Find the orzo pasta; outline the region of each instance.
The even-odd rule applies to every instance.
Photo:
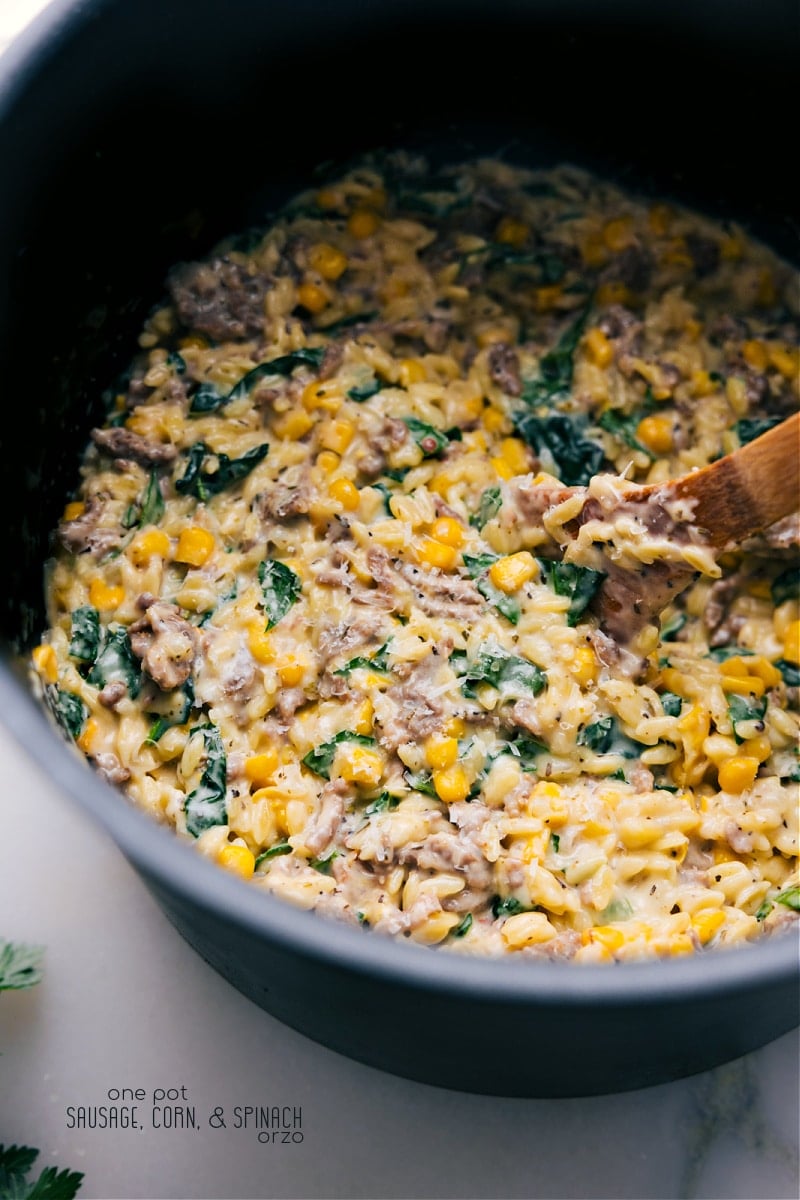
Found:
[[[105,779],[215,862],[285,901],[377,931],[456,952],[605,962],[689,953],[753,939],[783,927],[797,912],[798,687],[800,683],[797,522],[793,517],[722,557],[628,529],[627,551],[640,561],[676,556],[691,577],[655,627],[606,629],[598,605],[607,573],[566,537],[570,508],[532,501],[565,485],[585,485],[600,502],[628,482],[663,482],[726,454],[798,408],[797,274],[745,230],[671,204],[655,203],[571,166],[537,170],[488,159],[436,170],[412,155],[378,155],[295,199],[260,229],[221,244],[205,261],[177,265],[168,278],[168,299],[149,316],[125,382],[110,399],[107,422],[93,431],[46,568],[47,627],[31,660],[42,701]]]

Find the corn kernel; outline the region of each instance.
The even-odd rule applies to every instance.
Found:
[[[56,683],[58,677],[57,658],[54,650],[51,645],[42,643],[35,648],[32,653],[33,663],[39,673],[49,685]]]
[[[766,734],[762,734],[746,740],[740,747],[742,754],[746,757],[754,757],[761,763],[765,762],[771,756],[773,748],[768,736]]]
[[[725,922],[725,915],[720,909],[704,909],[693,914],[691,924],[702,945],[707,944]]]
[[[171,546],[170,539],[163,531],[154,529],[145,531],[137,535],[131,544],[129,552],[131,559],[136,566],[145,566],[152,557],[166,558],[169,554]]]
[[[332,451],[323,451],[316,457],[316,466],[327,474],[332,473],[338,467],[340,460],[340,456]]]
[[[599,665],[591,646],[578,646],[575,652],[572,665],[573,675],[580,686],[585,687],[590,683],[596,680]]]
[[[433,733],[425,742],[425,752],[428,765],[432,768],[441,770],[452,766],[456,763],[458,756],[458,740],[454,737],[448,737]]]
[[[794,664],[800,664],[800,620],[795,620],[790,623],[787,628],[784,636],[783,651],[783,658],[788,661]]]
[[[330,412],[336,412],[341,406],[343,399],[340,391],[335,382],[314,380],[307,384],[303,391],[301,399],[304,406],[307,410],[323,409]]]
[[[560,785],[549,781],[541,780],[534,786],[531,795],[537,799],[556,799],[560,798],[562,791]]]
[[[255,867],[255,858],[252,852],[246,846],[228,843],[221,848],[218,855],[219,864],[244,879],[248,879],[252,877]]]
[[[760,765],[758,758],[752,756],[738,755],[731,758],[719,768],[718,777],[720,789],[737,795],[753,785]]]
[[[352,440],[355,431],[351,422],[343,420],[328,420],[321,425],[318,432],[319,443],[322,448],[342,455]]]
[[[309,282],[300,285],[297,290],[298,303],[310,313],[315,314],[321,313],[330,301],[326,293],[319,285]]]
[[[797,378],[800,367],[800,356],[796,350],[792,351],[780,346],[769,346],[768,351],[769,364],[787,379]]]
[[[308,256],[310,266],[324,279],[330,281],[336,281],[346,270],[348,263],[346,255],[338,249],[327,243],[318,243],[310,248]]]
[[[427,374],[425,366],[419,359],[408,358],[401,361],[399,365],[399,373],[401,385],[405,388],[409,388],[412,384],[425,381]]]
[[[613,347],[608,337],[600,328],[596,327],[589,330],[585,336],[584,343],[588,357],[597,367],[604,368],[609,366],[613,359]]]
[[[455,803],[465,800],[470,790],[470,783],[465,770],[460,764],[453,765],[433,772],[433,779],[434,787],[439,798],[446,803]]]
[[[330,497],[348,511],[353,511],[358,508],[360,501],[359,491],[350,479],[340,477],[330,482],[329,491]]]
[[[286,660],[278,666],[277,671],[283,685],[287,687],[295,687],[299,685],[305,672],[305,664],[299,661],[292,656],[287,656]]]
[[[84,513],[86,505],[80,501],[74,501],[67,504],[65,507],[62,518],[66,522],[73,521],[79,518]]]
[[[622,930],[613,926],[597,926],[586,931],[583,936],[587,939],[585,943],[598,942],[612,953],[620,949],[625,943],[625,935]]]
[[[345,743],[339,749],[337,753],[337,763],[340,776],[346,781],[367,787],[376,786],[380,781],[383,771],[383,761],[379,753],[369,748]]]
[[[463,530],[459,521],[450,517],[440,517],[432,523],[430,530],[431,537],[436,541],[457,549],[463,544],[464,536]]]
[[[501,558],[492,564],[489,570],[489,577],[494,586],[507,593],[513,592],[517,590],[536,576],[538,572],[538,565],[529,551],[521,551],[512,555]]]
[[[466,724],[462,717],[452,716],[444,722],[443,730],[446,735],[457,739],[463,737],[466,731]]]
[[[645,416],[638,424],[636,436],[639,441],[655,454],[668,454],[673,448],[673,421],[665,415]]]
[[[214,536],[207,530],[200,527],[190,527],[181,531],[175,556],[175,561],[198,567],[204,565],[213,553],[215,544]]]
[[[492,457],[491,463],[497,475],[504,481],[511,480],[514,476],[514,471],[502,457]]]
[[[99,731],[99,725],[97,721],[94,717],[90,717],[87,721],[80,735],[76,740],[77,747],[85,754],[90,754],[94,743]]]
[[[762,655],[755,655],[746,657],[735,656],[720,665],[723,675],[728,673],[736,675],[748,674],[760,678],[768,688],[777,686],[782,681],[782,676],[779,670]],[[737,664],[729,673],[726,669],[732,663]]]
[[[634,297],[630,289],[620,281],[608,281],[601,284],[597,290],[597,305],[602,306],[619,304],[630,306],[633,302]]]
[[[248,643],[251,654],[257,661],[263,664],[268,664],[274,661],[275,655],[275,647],[272,639],[259,622],[253,622],[248,629]]]
[[[763,342],[756,340],[748,340],[743,343],[742,348],[742,355],[748,365],[753,368],[759,371],[763,371],[767,368],[768,362],[767,349]]]
[[[665,236],[669,231],[673,217],[673,213],[671,208],[664,204],[657,204],[650,208],[648,214],[648,223],[652,232],[658,236]]]
[[[603,229],[603,239],[608,249],[617,254],[631,245],[635,239],[633,231],[633,222],[630,214],[610,220]]]
[[[96,578],[91,581],[89,588],[89,599],[91,604],[100,611],[106,611],[118,608],[124,599],[125,593],[123,588],[119,586],[107,586],[100,578]]]
[[[497,344],[511,344],[514,340],[513,332],[509,328],[502,326],[490,326],[479,330],[476,334],[476,340],[480,348],[485,348]]]
[[[455,565],[459,553],[456,548],[431,538],[424,538],[418,550],[418,557],[421,562],[428,566],[442,570],[451,570]]]
[[[723,675],[721,679],[722,688],[727,693],[734,693],[740,695],[754,695],[760,698],[765,692],[765,682],[756,676]]]
[[[314,421],[308,413],[300,409],[296,409],[288,412],[273,422],[273,426],[277,435],[282,438],[289,440],[297,440],[301,438],[312,428]]]
[[[499,409],[492,407],[488,407],[484,410],[483,417],[483,426],[489,433],[495,433],[503,431],[507,426],[507,418]]]
[[[371,735],[373,729],[374,711],[374,707],[370,698],[365,698],[358,709],[354,719],[353,727],[355,733],[365,736]]]
[[[350,215],[347,222],[347,229],[351,236],[360,240],[365,239],[373,235],[379,227],[380,220],[377,214],[368,208],[360,208],[353,211]]]
[[[500,455],[516,474],[526,474],[530,469],[530,462],[527,447],[520,438],[508,437],[502,440],[500,447]]]
[[[712,394],[717,390],[718,386],[707,371],[703,370],[695,370],[692,375],[692,391],[695,396],[701,398]]]
[[[277,750],[271,747],[264,752],[251,756],[245,761],[244,768],[245,778],[258,788],[264,787],[270,783],[279,764],[279,756]]]
[[[529,236],[530,232],[529,226],[523,222],[511,216],[504,216],[499,222],[495,231],[495,240],[499,242],[521,248]]]

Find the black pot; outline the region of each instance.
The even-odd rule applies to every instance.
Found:
[[[172,262],[206,253],[217,237],[243,226],[305,183],[318,162],[388,145],[412,145],[439,159],[504,150],[509,158],[534,163],[577,161],[641,190],[674,198],[741,222],[784,254],[797,257],[794,207],[796,16],[792,0],[666,3],[385,0],[371,4],[351,0],[56,0],[0,61],[0,350],[4,422],[1,451],[7,513],[0,710],[4,721],[35,760],[46,762],[66,794],[108,831],[187,941],[232,984],[279,1019],[329,1047],[390,1072],[450,1088],[530,1097],[590,1095],[643,1087],[708,1069],[767,1043],[799,1024],[797,939],[792,935],[697,957],[619,967],[476,960],[397,943],[291,907],[235,880],[153,822],[100,780],[50,724],[31,693],[20,657],[44,627],[42,561],[103,392],[131,357],[136,333]]]

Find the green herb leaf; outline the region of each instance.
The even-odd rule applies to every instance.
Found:
[[[197,837],[206,829],[227,823],[227,760],[220,731],[213,723],[194,727],[190,732],[190,738],[199,734],[204,738],[205,763],[199,784],[186,798],[184,805],[187,829],[192,836]]]
[[[780,659],[775,664],[780,671],[782,675],[784,683],[789,687],[800,687],[800,666],[786,660]]]
[[[404,771],[404,778],[411,789],[434,798],[438,798],[438,794],[433,783],[431,771],[420,771],[416,772]]]
[[[358,656],[352,659],[341,668],[333,672],[335,675],[346,676],[356,669],[365,669],[383,672],[388,671],[388,658],[390,641],[386,641],[375,653],[372,657]]]
[[[473,925],[473,917],[472,913],[468,912],[459,923],[451,931],[451,936],[457,938],[461,938],[465,936]]]
[[[665,692],[661,694],[662,706],[665,714],[673,717],[680,715],[682,709],[683,701],[681,697],[675,693],[669,692]]]
[[[41,966],[44,954],[44,946],[22,943],[16,943],[0,939],[0,990],[19,990],[31,987],[41,981]]]
[[[237,459],[231,459],[224,453],[217,454],[202,442],[196,442],[189,448],[187,465],[184,475],[175,482],[175,488],[180,494],[192,494],[202,501],[206,500],[245,478],[267,455],[269,446],[265,443],[252,449]],[[208,457],[217,460],[218,466],[217,471],[203,471],[203,464]]]
[[[186,362],[182,355],[177,351],[173,351],[168,354],[167,361],[167,365],[171,366],[178,375],[183,375],[186,371]]]
[[[684,612],[677,612],[668,620],[662,624],[660,636],[662,642],[674,641],[677,635],[684,627],[688,620],[688,615]]]
[[[400,798],[391,794],[387,791],[384,791],[367,805],[364,811],[364,817],[369,818],[375,814],[392,810],[397,807]]]
[[[349,389],[347,394],[350,399],[357,403],[362,403],[376,394],[381,390],[381,383],[375,378],[359,386],[355,386]]]
[[[717,662],[723,662],[732,657],[737,656],[751,656],[754,652],[734,644],[729,644],[711,649],[708,656]]]
[[[140,662],[133,653],[127,628],[120,626],[111,626],[106,629],[101,648],[87,677],[88,682],[101,689],[113,682],[123,682],[131,699],[137,698],[141,685],[141,669]]]
[[[89,710],[79,695],[57,687],[47,689],[46,695],[53,714],[58,722],[67,734],[75,741],[80,735],[88,716]]]
[[[608,905],[598,914],[598,923],[603,924],[625,920],[633,916],[633,909],[627,898],[621,896],[612,898]]]
[[[403,419],[413,438],[422,451],[424,457],[438,457],[447,449],[449,442],[447,435],[434,427],[414,417],[405,417]]]
[[[267,630],[273,628],[296,602],[302,592],[302,582],[298,575],[282,562],[270,559],[260,562],[258,568],[258,576],[262,589],[264,605],[268,618]]]
[[[542,576],[554,590],[557,595],[569,597],[570,602],[567,614],[567,624],[572,627],[577,624],[606,577],[605,573],[591,568],[564,562],[539,559]]]
[[[259,854],[254,862],[256,871],[262,863],[276,857],[292,853],[292,848],[288,841],[282,841],[275,844]]]
[[[640,422],[649,410],[649,405],[627,414],[615,409],[607,409],[599,418],[598,425],[613,436],[632,448],[643,452],[653,461],[656,456],[636,438],[636,431]]]
[[[734,732],[735,740],[740,743],[755,734],[747,731],[739,732],[739,725],[751,722],[763,722],[767,705],[767,698],[746,697],[733,693],[728,696],[728,712]]]
[[[151,471],[145,491],[140,503],[140,511],[139,522],[140,526],[157,525],[160,521],[166,509],[160,487],[159,478],[156,471]]]
[[[776,901],[796,912],[800,912],[800,886],[794,885],[785,889],[774,897]]]
[[[245,397],[261,379],[271,377],[289,377],[298,366],[307,365],[318,370],[324,356],[324,347],[323,348],[301,349],[260,364],[251,370],[227,393],[220,393],[211,383],[203,383],[193,397],[189,408],[190,415],[203,414],[217,410],[231,401]]]
[[[545,418],[526,413],[516,418],[517,432],[541,455],[549,455],[556,475],[568,486],[588,484],[591,478],[598,472],[605,461],[604,449],[596,442],[583,438],[576,423],[567,414],[555,413]]]
[[[552,403],[559,397],[568,395],[572,386],[574,354],[583,332],[589,313],[591,305],[587,305],[582,311],[575,322],[566,329],[553,349],[542,357],[539,364],[539,375],[537,379],[526,383],[523,389],[522,398],[525,403],[532,406]]]
[[[319,872],[326,875],[330,875],[333,861],[340,855],[336,849],[333,849],[324,856],[317,858],[313,858],[309,860],[309,865]]]
[[[639,757],[643,746],[620,731],[616,719],[611,716],[606,716],[587,726],[578,735],[577,744],[585,746],[600,755],[612,754],[624,756],[627,760]]]
[[[485,599],[513,624],[517,624],[520,618],[521,612],[519,602],[512,596],[497,588],[492,582],[488,572],[492,564],[498,560],[498,556],[493,554],[471,555],[465,552],[462,559],[470,575],[476,582],[477,589]]]
[[[783,418],[778,417],[770,418],[743,418],[736,423],[735,430],[742,445],[750,442],[781,423]]]
[[[154,744],[169,728],[186,723],[196,705],[193,682],[190,677],[182,687],[170,692],[159,692],[148,704],[146,710],[148,716],[158,718],[148,732],[147,742]]]
[[[491,905],[494,918],[503,918],[526,912],[537,911],[536,906],[527,906],[522,904],[519,900],[512,896],[504,898],[496,894],[492,899]]]
[[[507,754],[518,759],[523,771],[536,772],[538,760],[542,753],[549,753],[549,747],[527,734],[518,734],[512,740],[505,742],[501,748],[492,758],[490,765],[500,757]]]
[[[772,599],[775,606],[780,606],[788,600],[800,598],[800,565],[789,568],[780,574],[773,582],[771,586]]]
[[[100,618],[98,610],[91,606],[81,606],[71,613],[71,638],[69,646],[70,655],[83,663],[93,663],[97,655],[101,639],[100,628]]]
[[[512,655],[500,647],[490,645],[483,648],[471,663],[466,658],[453,654],[450,661],[456,673],[462,676],[462,688],[467,695],[474,695],[474,687],[481,683],[487,683],[499,690],[504,699],[519,699],[538,695],[547,685],[547,676],[543,670],[528,660]]]
[[[499,486],[492,486],[484,490],[481,496],[477,513],[470,517],[470,524],[481,531],[485,525],[496,516],[502,505],[501,490]]]
[[[344,730],[335,735],[333,739],[318,746],[305,755],[302,761],[305,766],[327,780],[338,746],[343,743],[348,742],[364,746],[373,746],[377,744],[372,736],[361,735],[348,730]]]

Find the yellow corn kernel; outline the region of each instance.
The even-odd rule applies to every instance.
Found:
[[[73,521],[79,518],[84,513],[86,505],[80,501],[74,501],[67,504],[64,509],[62,519],[66,522]]]
[[[91,581],[89,588],[89,598],[91,605],[101,611],[106,611],[118,608],[124,599],[125,593],[121,586],[107,586],[101,578],[96,578]]]
[[[277,671],[283,685],[287,687],[295,687],[301,683],[305,670],[305,664],[297,660],[293,656],[289,655],[284,662],[278,666]]]
[[[337,759],[340,776],[346,781],[367,787],[374,787],[379,783],[383,772],[383,761],[379,753],[369,748],[350,744],[344,744],[337,753]]]
[[[457,739],[463,737],[466,731],[466,724],[462,717],[452,716],[445,721],[443,728],[444,732],[447,736],[452,737]]]
[[[535,309],[539,312],[545,312],[557,305],[562,295],[562,289],[560,284],[554,284],[535,288],[533,296]]]
[[[557,932],[545,913],[541,912],[516,913],[503,922],[501,936],[508,947],[512,950],[545,942],[551,940]]]
[[[625,943],[625,934],[619,928],[612,926],[597,926],[585,931],[581,939],[586,944],[597,942],[613,953],[620,949]]]
[[[790,622],[785,632],[783,647],[783,658],[788,661],[794,664],[800,664],[800,619]]]
[[[489,433],[495,433],[503,431],[507,426],[507,418],[499,409],[492,407],[487,407],[484,411],[482,420],[483,426]]]
[[[265,751],[251,756],[245,761],[244,768],[245,778],[258,788],[267,786],[272,780],[273,776],[279,765],[279,756],[276,749],[271,747]]]
[[[436,541],[457,549],[463,544],[464,533],[460,522],[454,518],[448,517],[440,517],[432,523],[430,530],[431,537]]]
[[[600,267],[607,261],[608,255],[607,249],[601,236],[597,234],[590,234],[585,239],[582,248],[582,256],[585,264],[590,267]]]
[[[692,927],[702,945],[707,944],[725,922],[725,915],[720,909],[703,909],[693,914],[691,921]]]
[[[759,759],[753,756],[739,754],[732,757],[719,768],[718,777],[720,788],[727,792],[737,794],[752,786],[759,768]]]
[[[605,333],[600,328],[596,327],[589,330],[585,336],[584,343],[588,357],[597,367],[604,368],[609,366],[613,359],[613,347]]]
[[[756,298],[758,305],[765,308],[771,307],[776,304],[777,296],[777,292],[774,277],[772,271],[766,267],[761,270]]]
[[[269,634],[259,622],[253,622],[248,628],[248,643],[251,654],[257,661],[263,664],[268,664],[274,661],[275,655],[275,649],[273,641]]]
[[[303,437],[312,427],[314,423],[312,417],[306,412],[301,409],[297,409],[288,412],[278,419],[274,421],[273,426],[277,435],[283,439],[292,440],[297,440]]]
[[[490,326],[479,330],[476,334],[476,340],[480,348],[485,348],[499,343],[510,344],[514,341],[514,334],[509,328],[502,326]]]
[[[745,673],[760,678],[768,688],[774,687],[781,683],[782,677],[778,668],[762,655],[755,655],[747,657],[734,656],[720,665],[724,675],[728,673],[725,669],[733,662],[744,669],[733,669],[730,674],[739,675]]]
[[[586,645],[577,647],[573,658],[572,669],[575,678],[579,685],[584,687],[596,680],[599,665],[591,646]]]
[[[341,420],[328,420],[321,425],[318,433],[319,443],[322,448],[342,455],[351,442],[355,432],[353,424],[349,421]]]
[[[310,411],[321,409],[335,413],[341,406],[343,399],[339,388],[335,382],[314,380],[304,387],[301,399],[305,408]]]
[[[763,342],[753,339],[744,342],[742,346],[742,355],[748,365],[757,370],[763,371],[767,368],[768,360],[767,349]]]
[[[721,679],[722,688],[727,693],[733,693],[741,695],[754,695],[760,698],[765,692],[765,682],[756,676],[745,676],[723,675]]]
[[[788,379],[797,378],[800,367],[800,354],[795,350],[789,350],[785,347],[772,345],[768,347],[768,356],[770,365],[776,369],[779,373]]]
[[[48,684],[55,684],[58,677],[57,658],[52,645],[42,643],[35,648],[32,653],[32,657],[35,668]]]
[[[648,214],[648,223],[652,232],[658,236],[665,236],[669,231],[673,217],[673,211],[668,205],[662,204],[656,204],[649,209]]]
[[[308,256],[310,266],[324,279],[330,281],[335,281],[343,274],[347,267],[348,263],[347,257],[343,252],[327,243],[318,243],[310,248]]]
[[[329,302],[329,298],[325,291],[318,285],[310,282],[305,282],[298,287],[297,292],[298,303],[310,313],[315,314],[322,312]]]
[[[429,566],[443,570],[450,570],[454,567],[459,553],[456,548],[438,541],[432,538],[425,538],[418,549],[418,557],[420,561]]]
[[[636,436],[639,441],[655,454],[668,454],[673,448],[673,420],[665,415],[645,416],[637,426]]]
[[[433,779],[434,787],[439,798],[446,803],[455,803],[465,800],[470,790],[470,783],[466,772],[462,766],[457,763],[442,769],[433,771]]]
[[[673,935],[667,947],[668,953],[672,956],[676,956],[682,954],[690,954],[694,952],[695,946],[689,932],[681,932]]]
[[[316,193],[315,200],[318,207],[326,211],[333,210],[339,207],[341,202],[341,198],[337,190],[333,188],[323,188]]]
[[[427,376],[425,365],[418,359],[408,358],[401,361],[399,365],[399,374],[401,385],[405,388],[409,388],[412,384],[425,381]]]
[[[456,762],[458,757],[458,742],[456,738],[433,734],[425,741],[425,752],[428,765],[432,768],[440,770],[453,766]]]
[[[366,736],[371,735],[373,729],[374,711],[374,707],[370,698],[365,698],[356,713],[353,724],[354,732],[361,735]]]
[[[316,457],[316,466],[327,474],[331,473],[338,467],[340,460],[339,455],[331,451],[323,451]]]
[[[175,561],[198,567],[204,565],[213,553],[215,545],[214,536],[206,529],[199,527],[190,527],[181,531],[175,556]]]
[[[597,305],[604,306],[614,304],[620,304],[628,306],[632,303],[634,298],[630,289],[620,281],[606,281],[597,288]]]
[[[144,531],[137,535],[131,544],[129,552],[131,559],[136,566],[145,566],[152,557],[166,558],[169,554],[171,546],[169,537],[161,530],[152,529]]]
[[[562,789],[560,785],[549,781],[540,780],[534,787],[531,794],[536,799],[546,799],[550,800],[560,798],[562,793]]]
[[[692,390],[694,395],[701,398],[713,394],[718,388],[718,384],[712,379],[710,374],[705,370],[695,370],[692,374]]]
[[[329,493],[332,499],[349,511],[353,511],[358,508],[360,501],[359,491],[350,479],[339,477],[332,481],[329,487]]]
[[[360,208],[354,210],[350,215],[347,222],[347,229],[351,236],[360,240],[365,239],[373,235],[379,227],[380,220],[377,214],[368,208]]]
[[[529,551],[521,551],[512,555],[501,558],[492,564],[489,570],[489,576],[493,585],[508,594],[517,590],[536,576],[538,572],[538,565]]]
[[[611,220],[605,225],[602,236],[606,246],[614,253],[620,252],[634,243],[633,222],[631,215],[626,215]]]
[[[723,260],[731,261],[741,259],[744,247],[740,238],[735,235],[727,235],[722,238],[720,242],[720,254]]]
[[[523,222],[511,216],[504,216],[497,225],[494,236],[496,241],[517,247],[521,247],[529,237],[530,231],[529,226]]]
[[[492,457],[491,463],[496,473],[502,480],[507,481],[514,477],[514,471],[503,458],[497,457]]]
[[[500,447],[500,454],[516,474],[526,474],[530,469],[530,461],[526,445],[520,438],[508,437],[502,440]]]
[[[232,843],[228,843],[221,848],[218,855],[219,864],[244,879],[248,879],[252,877],[255,867],[255,856],[246,846]]]
[[[85,754],[90,754],[94,743],[99,731],[99,725],[97,721],[94,717],[90,717],[87,721],[80,735],[76,740],[77,747]]]
[[[766,734],[762,734],[749,739],[742,743],[740,750],[745,757],[752,757],[757,759],[761,763],[765,762],[771,756],[773,748],[768,736]]]

